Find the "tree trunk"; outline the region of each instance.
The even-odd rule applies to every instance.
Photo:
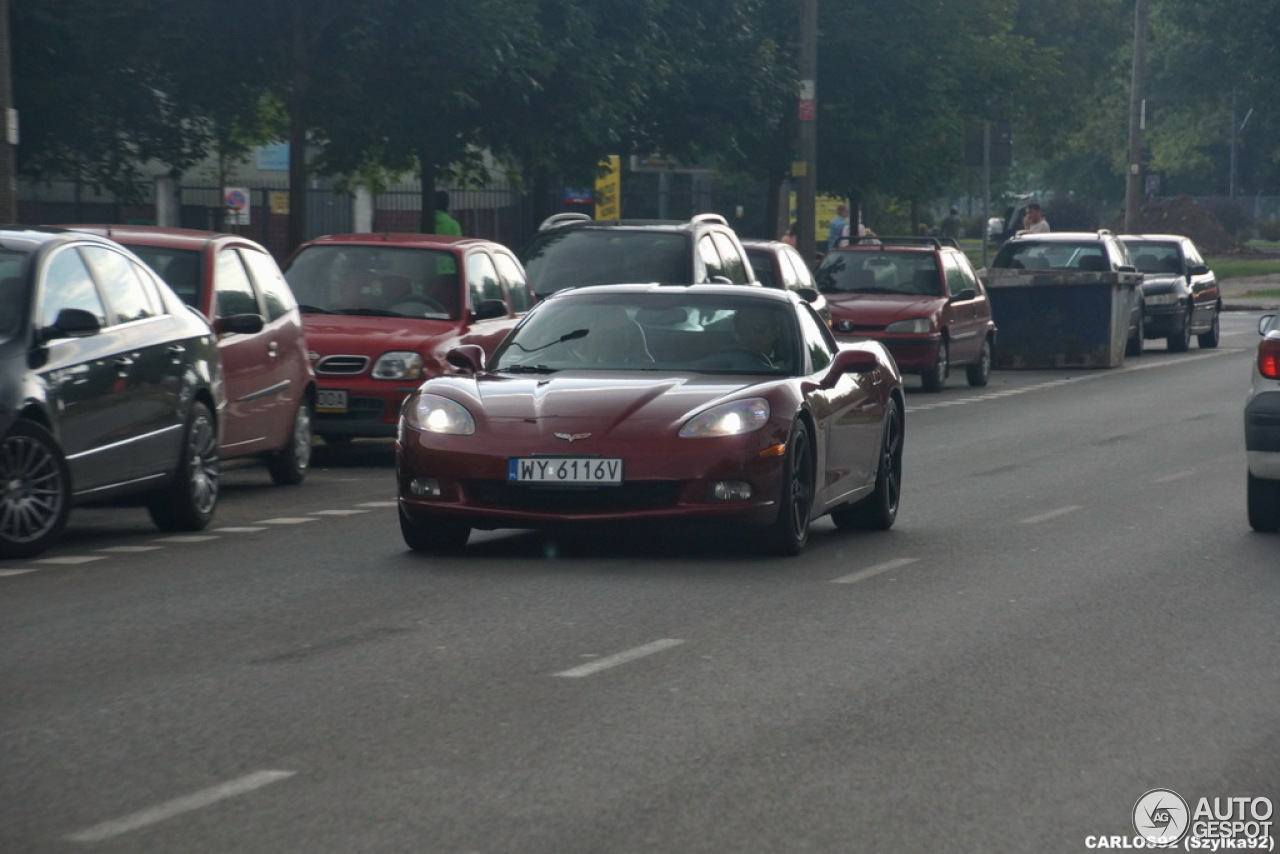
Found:
[[[435,201],[436,191],[436,184],[438,172],[431,156],[425,151],[420,149],[417,154],[419,161],[420,193],[420,210],[419,231],[424,234],[436,234],[436,205]]]

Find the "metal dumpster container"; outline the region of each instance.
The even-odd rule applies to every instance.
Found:
[[[1081,271],[1035,271],[1008,269],[987,269],[984,276],[994,320],[1000,332],[993,361],[995,367],[1018,369],[1078,368],[1108,368],[1122,365],[1129,333],[1131,315],[1140,297],[1141,273]]]

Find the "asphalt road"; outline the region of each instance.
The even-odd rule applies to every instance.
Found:
[[[904,505],[892,532],[843,534],[824,519],[800,559],[761,558],[733,537],[646,531],[559,539],[518,532],[478,533],[464,556],[434,559],[406,552],[397,530],[388,444],[369,441],[321,452],[303,487],[274,488],[261,468],[230,472],[215,525],[200,538],[159,535],[139,508],[81,510],[62,544],[42,560],[0,566],[0,852],[49,852],[610,852],[1085,851],[1088,835],[1133,836],[1133,806],[1147,790],[1166,787],[1187,798],[1280,797],[1280,559],[1280,540],[1247,529],[1241,413],[1256,336],[1256,312],[1224,314],[1222,347],[1172,355],[1149,341],[1150,352],[1110,371],[997,371],[987,389],[909,390]]]

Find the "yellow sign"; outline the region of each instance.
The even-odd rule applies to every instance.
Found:
[[[607,168],[607,172],[596,179],[595,186],[595,198],[594,215],[597,220],[613,220],[621,218],[621,190],[620,157],[615,155],[605,159],[602,164]]]
[[[270,191],[268,194],[270,213],[280,215],[288,215],[290,211],[288,191]]]

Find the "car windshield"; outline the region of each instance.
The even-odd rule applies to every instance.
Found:
[[[1158,243],[1146,241],[1138,242],[1125,241],[1135,265],[1140,272],[1156,274],[1161,273],[1181,273],[1181,258],[1177,245],[1173,243]]]
[[[671,295],[648,293],[570,296],[541,303],[497,350],[488,365],[491,371],[517,373],[569,370],[634,370],[741,374],[791,375],[801,360],[794,308],[788,303],[683,292]]]
[[[1089,270],[1095,271],[1108,269],[1108,263],[1101,244],[1097,242],[1037,241],[1028,240],[1007,243],[999,252],[992,263],[992,268],[1015,269]]]
[[[9,340],[20,330],[25,313],[27,298],[26,280],[23,273],[28,253],[3,248],[0,252],[0,340]]]
[[[825,257],[815,276],[819,290],[824,293],[847,293],[851,292],[940,296],[943,290],[935,254],[922,252],[894,252],[832,251]]]
[[[691,284],[692,271],[691,242],[687,234],[615,228],[590,228],[550,231],[537,236],[522,259],[530,282],[539,295],[586,285],[632,283]]]
[[[187,305],[198,308],[201,304],[201,256],[198,250],[151,246],[125,242],[125,246],[134,252],[156,272]]]
[[[457,256],[451,252],[419,248],[360,245],[317,245],[304,248],[292,261],[284,274],[304,313],[326,313],[445,319],[459,319],[462,305]]]

